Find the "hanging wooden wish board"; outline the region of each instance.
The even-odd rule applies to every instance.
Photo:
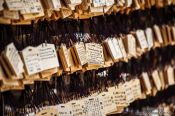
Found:
[[[158,47],[161,45],[163,45],[163,40],[162,35],[160,29],[158,25],[154,25],[153,28],[156,38],[156,41],[155,46]]]
[[[13,43],[11,43],[6,47],[5,51],[2,52],[1,57],[1,61],[2,65],[6,72],[9,78],[14,79],[22,79],[23,77],[22,72],[23,74],[24,70],[23,66],[24,66],[20,56],[16,48]]]
[[[78,42],[80,43],[77,43],[73,46],[74,50],[74,51],[78,60],[78,63],[82,66],[86,64],[87,63],[86,52],[85,47],[83,42]]]
[[[93,69],[97,69],[103,66],[104,64],[104,59],[103,48],[101,44],[93,43],[86,43],[85,45],[87,58],[87,62],[86,69],[89,70]]]
[[[128,34],[124,40],[126,50],[129,58],[132,57],[136,57],[137,56],[136,51],[136,41],[135,37],[131,34]]]
[[[139,44],[143,53],[144,52],[148,49],[149,45],[148,47],[148,42],[147,42],[145,34],[143,30],[137,30],[136,32],[136,36]]]
[[[158,71],[156,70],[152,72],[152,76],[154,84],[157,90],[160,91],[162,87],[161,82]]]
[[[148,96],[149,93],[150,94],[151,94],[152,86],[149,78],[148,73],[144,72],[143,74],[142,72],[142,82],[144,90]]]
[[[152,29],[148,27],[148,28],[145,29],[145,33],[148,44],[150,50],[154,45],[154,39],[153,30]]]
[[[107,49],[104,42],[102,44],[103,47],[104,59],[105,60],[103,68],[104,67],[108,67],[112,65],[113,65],[114,62],[113,61],[108,50]]]
[[[55,47],[55,46],[56,45],[52,44],[44,43],[46,44],[42,44],[37,47],[39,53],[39,57],[42,67],[42,72],[40,72],[42,78],[43,78],[49,77],[50,79],[50,76],[57,73],[58,69],[58,67],[60,67],[59,61],[58,60],[57,53]]]

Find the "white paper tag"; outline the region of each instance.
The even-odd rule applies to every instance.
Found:
[[[142,50],[146,49],[147,47],[148,49],[148,44],[143,30],[137,30],[136,32],[136,36],[138,40]]]
[[[9,10],[16,11],[23,10],[24,8],[24,3],[20,0],[5,0],[6,3]]]
[[[117,39],[116,38],[112,38],[112,41],[111,41],[115,49],[116,55],[116,59],[122,58],[123,56],[119,43]]]
[[[57,104],[58,113],[59,111],[59,116],[73,116],[73,113],[71,112],[72,110],[70,105],[66,104],[59,104],[58,106]]]
[[[42,71],[42,66],[39,55],[39,49],[38,51],[37,47],[29,47],[25,48],[22,52],[22,54],[24,61],[28,76],[29,75],[31,75],[39,72]]]
[[[136,41],[135,37],[131,34],[128,34],[127,36],[127,40],[128,44],[127,42],[128,48],[128,53],[131,55],[136,56]]]
[[[154,25],[153,28],[155,32],[155,34],[157,38],[159,43],[163,43],[163,40],[160,29],[157,25]]]
[[[24,72],[23,65],[23,63],[16,48],[12,42],[11,44],[7,45],[6,49],[5,50],[5,55],[12,68],[12,69],[17,77],[22,73]]]
[[[102,102],[101,104],[99,98],[95,97],[90,97],[84,100],[85,106],[85,115],[88,116],[104,116],[101,114],[103,114],[101,110],[102,108],[103,110],[103,107]]]
[[[118,43],[120,47],[120,49],[122,52],[122,54],[124,58],[127,57],[126,51],[122,40],[121,38],[118,38]]]
[[[42,70],[46,70],[58,67],[60,66],[58,60],[57,53],[55,49],[55,45],[53,44],[42,44],[37,47],[39,52],[40,61],[42,66]]]
[[[104,64],[104,60],[103,47],[102,48],[101,44],[91,43],[87,43],[85,44],[86,50],[87,54],[86,52],[88,63],[91,64],[98,64],[103,65]]]
[[[20,10],[22,14],[33,13],[39,13],[43,11],[42,6],[40,2],[40,0],[22,0],[22,1],[24,5],[23,7],[25,7],[21,10]]]
[[[153,32],[151,28],[146,28],[145,32],[148,44],[149,48],[152,48],[154,44],[153,39]]]

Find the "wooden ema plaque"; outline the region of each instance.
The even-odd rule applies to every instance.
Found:
[[[142,72],[142,80],[141,78],[143,87],[145,93],[148,95],[149,94],[151,94],[152,86],[148,75],[145,71],[143,74]]]
[[[145,34],[143,30],[137,30],[135,34],[136,34],[136,37],[140,46],[142,52],[144,52],[148,49],[149,45],[148,47],[148,42],[147,42]]]
[[[167,25],[166,24],[166,29],[168,40],[168,44],[170,45],[174,45],[173,37],[171,31],[171,26]]]
[[[120,108],[124,107],[123,108],[128,106],[129,104],[129,102],[128,102],[126,94],[127,94],[126,91],[126,87],[125,89],[126,85],[127,84],[121,83],[119,85],[118,84],[114,93],[114,102],[116,103],[117,109],[118,107]]]
[[[175,26],[172,26],[171,29],[172,36],[173,44],[174,46],[175,42]]]
[[[70,72],[71,73],[81,70],[82,70],[82,66],[78,63],[78,59],[76,55],[73,47],[71,47],[69,51],[69,55],[71,56],[70,59],[71,57],[71,62],[73,65],[69,68],[71,69]]]
[[[123,58],[122,59],[123,61],[128,62],[128,56],[126,52],[126,48],[125,48],[123,40],[124,40],[123,36],[122,38],[117,38],[120,49],[122,53]]]
[[[159,46],[163,45],[163,39],[160,28],[158,27],[160,26],[154,25],[153,28],[156,38],[156,42],[155,45],[159,47]]]
[[[104,92],[100,93],[97,97],[99,98],[99,100],[103,107],[101,109],[103,114],[105,115],[111,112],[113,112],[117,110],[116,104],[114,103],[112,97],[114,95],[110,93],[112,92]]]
[[[110,54],[105,45],[105,43],[102,43],[104,56],[105,62],[103,67],[109,67],[113,65],[114,63],[110,55]]]
[[[40,77],[38,73],[29,75],[27,72],[27,70],[26,66],[24,66],[25,72],[24,70],[23,76],[24,74],[23,84],[30,84],[34,83],[34,81],[39,79]],[[21,56],[23,62],[25,63],[23,64],[26,65],[24,59],[24,57],[21,51],[20,53],[20,57]],[[25,49],[23,50],[26,51],[24,50],[28,51],[30,49],[32,48],[32,50],[35,48],[29,47]],[[28,63],[30,64],[30,62]],[[36,64],[38,64],[37,62]],[[35,55],[34,54],[34,56],[35,56]],[[34,59],[34,61],[35,61],[35,60]],[[31,65],[29,65],[29,66],[30,66]],[[27,49],[28,49],[28,50],[27,50]]]
[[[85,115],[88,116],[96,115],[97,116],[101,116],[103,113],[101,107],[102,109],[102,103],[101,105],[100,101],[98,97],[89,97],[84,100],[84,105]]]
[[[128,58],[135,57],[136,57],[136,41],[135,37],[131,34],[128,34],[124,40],[124,44],[126,49],[127,55]]]
[[[107,48],[107,50],[111,57],[114,63],[115,62],[117,61],[116,57],[116,53],[113,43],[112,45],[112,41],[109,37],[106,41],[105,39],[104,46],[105,44],[105,48]]]
[[[169,42],[167,33],[166,26],[164,25],[162,25],[161,30],[163,41],[163,42],[165,46],[168,45]]]
[[[67,105],[69,105],[71,109],[72,115],[75,116],[84,116],[85,115],[84,106],[84,101],[80,99],[81,100],[74,100],[67,103]]]
[[[66,72],[70,71],[70,69],[71,63],[70,58],[68,54],[68,50],[65,45],[62,44],[58,50],[58,51],[62,65],[64,71]]]
[[[83,42],[78,42],[80,43],[75,43],[73,47],[71,48],[71,52],[73,56],[73,60],[75,64],[75,65],[79,71],[80,70],[84,72],[85,71],[86,71],[85,65],[87,64],[87,58],[85,46]]]
[[[86,43],[85,45],[86,51],[87,61],[87,65],[86,63],[84,67],[87,69],[85,70],[88,70],[97,69],[103,66],[104,64],[104,58],[103,49],[102,45],[94,43]]]
[[[141,88],[141,83],[139,79],[137,78],[138,79],[133,79],[132,82],[133,86],[132,87],[134,95],[135,100],[140,99],[142,95]]]
[[[49,80],[52,75],[57,73],[58,69],[59,66],[60,68],[60,65],[58,61],[57,53],[55,47],[55,45],[53,44],[42,44],[37,47],[39,51],[40,61],[42,66],[42,70],[44,71],[40,72],[41,78],[47,78],[47,76]]]
[[[58,67],[60,67],[58,60],[57,53],[55,49],[55,48],[54,44],[42,44],[37,47],[30,47],[23,50],[22,54],[25,64],[28,74],[28,75],[32,75],[38,73],[39,73],[41,78],[46,79],[48,77],[49,80],[52,75],[57,73],[58,69]],[[34,66],[35,65],[37,66]],[[31,72],[32,71],[34,72]]]
[[[149,28],[149,27],[145,29],[145,34],[148,44],[149,49],[150,49],[154,46],[155,40],[154,42],[154,37],[152,28]]]
[[[133,92],[133,82],[131,79],[130,81],[126,81],[124,84],[125,92],[126,96],[126,100],[128,104],[132,103],[135,99]]]
[[[64,116],[73,116],[72,112],[71,111],[71,106],[67,103],[65,104],[61,104],[57,105],[57,110],[58,108],[59,115]]]
[[[5,51],[2,52],[0,60],[2,65],[6,72],[8,77],[14,80],[22,79],[23,77],[22,73],[24,72],[23,65],[23,63],[18,53],[18,52],[13,43],[9,44],[6,48]]]
[[[30,47],[30,46],[26,48],[22,51],[22,56],[25,66],[25,68],[27,75],[32,75],[40,72],[41,70],[42,72],[42,67],[41,63],[43,62],[40,62],[39,51],[37,48],[38,47]]]
[[[152,96],[156,96],[156,95],[158,91],[156,87],[152,87],[151,94]]]
[[[76,55],[78,62],[78,64],[82,66],[87,63],[86,52],[85,46],[83,42],[78,42],[80,43],[77,43],[73,46],[75,55]]]
[[[174,85],[175,83],[174,72],[174,68],[172,66],[168,66],[166,70],[166,74],[165,72],[166,76],[166,81],[168,86]]]
[[[159,73],[161,84],[161,90],[164,90],[166,87],[166,80],[164,74],[165,73],[161,70],[158,71]]]
[[[112,58],[113,62],[117,62],[123,58],[123,55],[118,42],[116,38],[109,38],[105,40],[105,46],[110,54],[111,58]]]
[[[25,70],[23,74],[24,78],[23,80],[22,80],[24,85],[28,85],[29,83],[29,85],[34,83],[34,81],[40,78],[39,74],[38,73],[36,74],[28,75],[26,67],[24,66],[24,70]],[[24,65],[25,65],[24,58],[22,54],[22,52],[20,52],[20,54],[21,58],[24,63]]]
[[[152,72],[152,76],[153,82],[155,86],[155,88],[159,91],[160,91],[162,86],[161,87],[161,82],[158,71],[156,70]]]

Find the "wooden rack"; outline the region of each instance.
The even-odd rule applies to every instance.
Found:
[[[117,13],[117,12],[128,14],[133,11],[138,10],[142,10],[153,7],[159,8],[164,7],[168,5],[173,5],[175,4],[175,0],[130,0],[130,2],[126,0],[126,1],[119,0],[115,2],[114,0],[100,0],[98,4],[93,1],[85,0],[77,0],[77,2],[76,2],[72,0],[53,0],[38,0],[40,1],[32,0],[23,2],[18,0],[12,0],[14,1],[7,0],[2,1],[4,0],[0,1],[0,24],[24,25],[29,25],[33,22],[32,21],[36,22],[39,20],[45,20],[43,19],[50,20],[57,20],[61,18],[64,19],[64,18],[79,19],[86,19],[102,15],[109,15],[112,13]]]

